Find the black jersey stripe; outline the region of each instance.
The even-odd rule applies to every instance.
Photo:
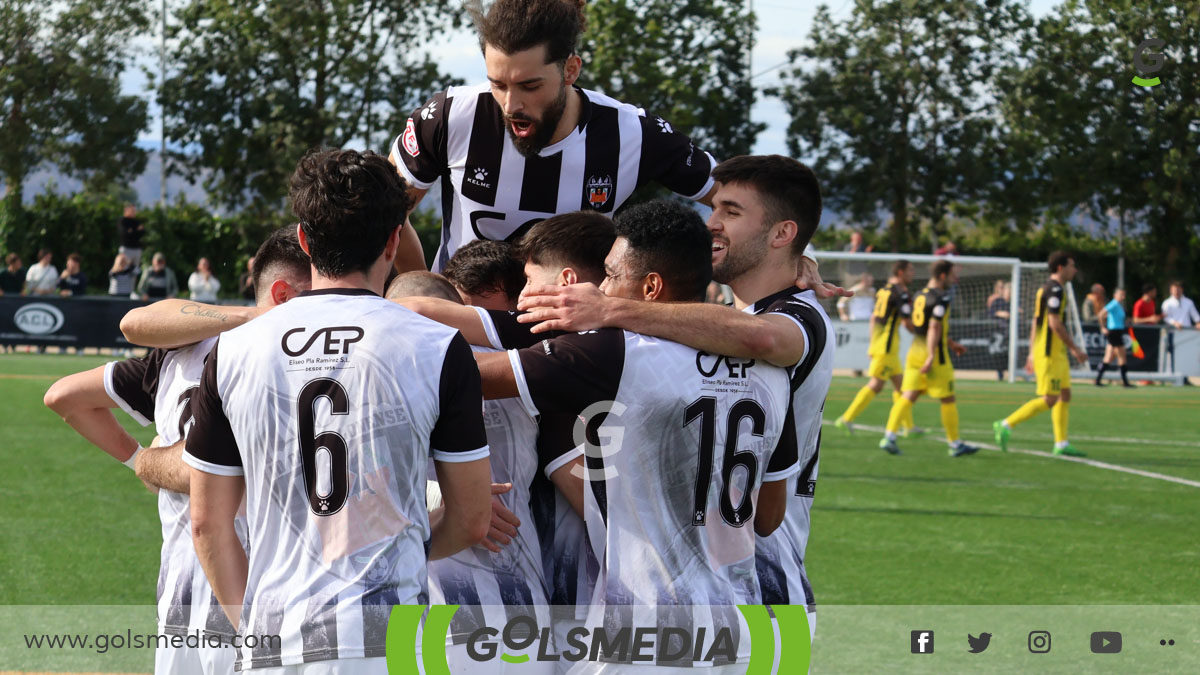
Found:
[[[559,152],[547,157],[536,156],[526,158],[521,187],[519,206],[520,210],[547,213],[554,213],[557,208],[560,175],[562,170],[563,153]]]
[[[337,595],[312,595],[307,605],[301,629],[304,662],[310,662],[337,658],[338,643],[337,624]]]
[[[482,92],[478,97],[471,129],[463,179],[459,187],[463,196],[487,206],[495,206],[502,158],[505,144],[496,139],[503,141],[505,132],[503,114],[490,92]]]

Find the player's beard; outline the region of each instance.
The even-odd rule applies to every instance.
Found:
[[[509,136],[517,150],[527,158],[537,156],[540,151],[550,144],[565,111],[568,93],[571,88],[565,85],[561,87],[559,96],[548,106],[540,120],[535,119],[519,112],[513,115],[504,115],[505,126]],[[517,120],[530,122],[533,128],[533,134],[523,139],[514,133],[511,122]]]
[[[764,263],[768,248],[768,242],[769,228],[764,228],[763,233],[759,236],[735,246],[725,240],[726,248],[723,260],[713,267],[713,280],[728,285],[753,268]]]

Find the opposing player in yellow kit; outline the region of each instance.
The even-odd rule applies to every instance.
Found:
[[[901,420],[911,415],[912,405],[925,390],[933,397],[941,400],[941,416],[951,455],[957,457],[977,452],[978,448],[962,441],[959,436],[959,418],[954,391],[954,371],[949,352],[953,351],[957,355],[965,354],[965,347],[949,338],[950,287],[957,282],[957,270],[954,264],[946,259],[933,263],[930,282],[913,301],[912,320],[916,335],[907,357],[902,386],[903,394],[893,405],[887,424],[886,434],[878,446],[890,454],[901,454],[895,441]]]
[[[1087,355],[1074,342],[1061,317],[1064,303],[1064,285],[1073,279],[1077,271],[1075,261],[1069,253],[1059,251],[1051,254],[1048,263],[1051,278],[1037,291],[1030,352],[1028,359],[1033,368],[1037,383],[1037,398],[1030,400],[1006,419],[995,422],[993,426],[997,444],[1006,452],[1012,428],[1050,409],[1055,442],[1054,455],[1086,456],[1070,445],[1067,436],[1069,402],[1071,398],[1069,352],[1082,362],[1087,363]]]
[[[868,372],[871,381],[862,387],[849,407],[835,422],[835,426],[849,434],[853,433],[855,419],[861,414],[890,379],[895,389],[893,393],[893,404],[901,397],[902,373],[900,362],[900,340],[899,327],[902,323],[910,332],[914,332],[911,316],[912,310],[911,297],[908,288],[913,278],[913,266],[908,260],[899,260],[894,265],[887,285],[876,293],[875,307],[870,322],[871,339],[868,354],[871,360]],[[914,426],[910,407],[907,417],[900,422],[901,433],[906,436],[918,436],[925,433]]]

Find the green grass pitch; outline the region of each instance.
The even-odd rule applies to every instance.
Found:
[[[904,454],[894,458],[877,449],[878,432],[862,430],[849,438],[826,426],[807,564],[820,605],[1200,604],[1200,552],[1195,545],[1200,526],[1200,488],[1051,457],[985,450],[974,456],[952,459],[935,432],[921,440],[900,440]],[[79,437],[41,403],[43,394],[57,377],[104,363],[104,357],[0,355],[0,498],[5,516],[0,522],[0,604],[153,604],[160,538],[154,499],[129,471]],[[1072,441],[1093,461],[1200,482],[1200,391],[1164,386],[1125,390],[1076,382],[1071,413]],[[991,442],[991,423],[1033,396],[1033,385],[962,381],[958,383],[961,420],[966,440]],[[1049,414],[1016,429],[1012,446],[1047,452],[1052,444]],[[824,411],[827,422],[840,415],[864,380],[836,379]],[[891,402],[885,391],[858,421],[865,425],[882,426]],[[940,427],[937,403],[923,398],[915,409],[917,424]],[[143,444],[154,436],[118,410],[117,415]]]

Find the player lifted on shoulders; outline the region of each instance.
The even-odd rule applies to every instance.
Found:
[[[853,434],[853,422],[865,409],[890,379],[894,387],[893,404],[901,397],[903,372],[901,368],[899,355],[901,338],[899,332],[900,324],[913,333],[911,296],[907,287],[912,283],[913,267],[908,260],[899,260],[893,265],[892,274],[886,286],[877,292],[875,306],[870,321],[871,340],[868,351],[871,361],[868,373],[870,380],[858,393],[849,407],[835,422],[835,426],[849,434]],[[907,417],[901,420],[900,427],[902,435],[921,435],[923,431],[914,427],[910,407]]]
[[[880,442],[880,448],[891,454],[901,454],[896,439],[902,420],[911,417],[913,404],[924,391],[941,401],[941,416],[950,454],[955,457],[976,453],[978,448],[961,440],[959,434],[959,417],[954,390],[954,370],[950,352],[960,355],[966,352],[964,347],[949,337],[950,301],[949,289],[957,280],[957,268],[952,261],[942,260],[932,264],[930,282],[913,300],[912,321],[916,336],[908,352],[902,385],[903,395],[894,403],[888,419],[885,436]]]
[[[1003,451],[1007,451],[1012,428],[1050,409],[1055,442],[1053,453],[1057,455],[1085,456],[1070,445],[1067,435],[1071,394],[1068,352],[1082,362],[1087,362],[1087,354],[1076,345],[1062,320],[1064,297],[1064,286],[1074,278],[1077,270],[1072,254],[1058,251],[1051,254],[1048,263],[1050,278],[1038,292],[1035,301],[1035,314],[1031,328],[1030,353],[1026,365],[1034,371],[1037,384],[1037,397],[1029,401],[1005,419],[993,424],[996,441]]]

